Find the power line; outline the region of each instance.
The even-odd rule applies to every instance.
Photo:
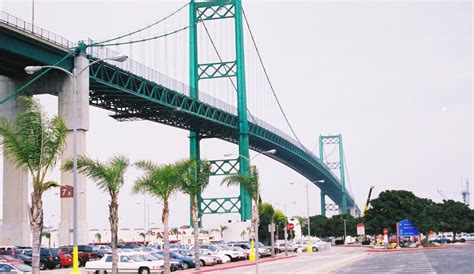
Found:
[[[265,66],[262,59],[261,55],[255,40],[244,10],[242,8],[242,12],[248,29],[254,46],[256,50],[260,63],[262,67],[267,80],[269,84],[271,90],[282,114],[292,133],[298,142],[305,151],[308,152],[308,151],[304,146],[296,134],[286,115],[278,98],[271,82]]]

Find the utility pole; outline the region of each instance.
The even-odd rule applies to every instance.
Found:
[[[346,234],[346,220],[345,219],[343,220],[344,224],[344,244],[345,246]]]
[[[462,192],[462,196],[464,204],[468,206],[469,208],[470,202],[470,195],[469,186],[469,182],[470,181],[466,180],[466,187]]]

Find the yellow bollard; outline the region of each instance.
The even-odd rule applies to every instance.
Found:
[[[249,255],[249,261],[255,261],[255,244],[253,240],[251,242],[251,251]]]
[[[78,267],[79,267],[78,254],[78,248],[79,247],[75,246],[73,248],[73,272],[72,270],[71,274],[80,274]]]
[[[312,253],[313,251],[313,247],[311,246],[307,246],[307,248],[306,252],[308,253]]]

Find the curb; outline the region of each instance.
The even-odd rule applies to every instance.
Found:
[[[431,247],[415,248],[411,248],[391,249],[377,249],[369,250],[366,252],[375,253],[381,253],[400,252],[412,252],[430,250],[436,250],[445,249],[462,247],[464,245],[453,245],[449,246],[445,246]]]
[[[202,269],[198,271],[183,272],[186,273],[191,273],[196,274],[210,272],[226,270],[236,268],[250,266],[255,265],[255,261],[247,261],[243,263],[236,265],[228,264],[214,267],[206,269]],[[264,260],[260,259],[258,264],[269,262],[293,258],[298,256],[296,255],[291,255],[287,256],[270,258]]]

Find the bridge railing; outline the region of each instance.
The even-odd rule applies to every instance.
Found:
[[[67,39],[61,36],[49,31],[32,24],[13,15],[7,13],[3,11],[0,11],[0,20],[8,25],[12,26],[16,28],[20,29],[33,35],[39,37],[59,46],[64,47],[69,49],[75,46],[75,44]]]

